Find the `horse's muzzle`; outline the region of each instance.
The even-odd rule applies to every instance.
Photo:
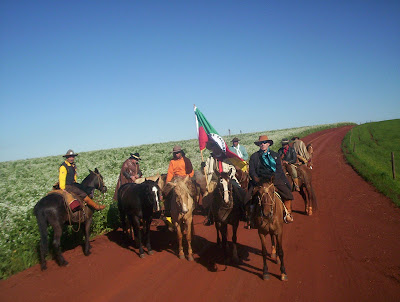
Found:
[[[102,194],[103,193],[107,192],[107,187],[105,186],[103,186],[101,190]]]

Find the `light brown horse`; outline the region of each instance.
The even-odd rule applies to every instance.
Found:
[[[178,255],[180,259],[184,259],[185,255],[183,249],[183,231],[186,232],[186,238],[188,246],[188,261],[194,261],[191,243],[193,227],[192,220],[192,215],[194,208],[194,202],[193,198],[195,189],[192,181],[187,176],[183,178],[179,177],[172,179],[172,181],[165,184],[163,191],[164,197],[170,199],[171,205],[171,217],[177,233],[178,245]]]
[[[303,165],[296,166],[299,186],[300,190],[299,192],[303,199],[305,204],[305,214],[310,216],[318,209],[317,204],[317,200],[312,184],[312,171],[307,165],[303,164]],[[287,177],[292,184],[293,189],[294,185],[292,178],[287,172],[286,174]]]
[[[275,188],[272,182],[264,182],[261,186],[254,188],[255,192],[252,202],[255,203],[255,213],[254,222],[256,227],[257,227],[262,246],[263,266],[263,280],[269,280],[270,274],[268,273],[267,258],[266,236],[270,235],[271,237],[273,247],[276,239],[276,248],[278,257],[280,262],[281,278],[280,278],[283,282],[288,280],[284,264],[284,255],[282,243],[283,235],[283,213],[284,211],[283,204],[278,194],[276,193]],[[270,257],[276,259],[276,256],[273,250]]]

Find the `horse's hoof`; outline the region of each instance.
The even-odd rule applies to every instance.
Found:
[[[145,254],[143,253],[144,254],[140,254],[139,257],[143,259],[144,257],[145,259]]]
[[[65,259],[64,261],[60,263],[60,266],[67,266],[69,264]]]
[[[240,261],[239,257],[233,257],[232,260],[233,264],[237,265],[241,262]]]
[[[312,216],[313,212],[312,213],[312,208],[309,208],[308,213],[309,216]]]
[[[194,261],[194,259],[192,255],[188,255],[188,261]]]
[[[288,278],[286,274],[282,274],[281,277],[281,281],[288,281]]]
[[[276,253],[272,253],[270,257],[272,257],[270,258],[276,261],[277,260],[277,256]]]
[[[270,275],[268,273],[263,275],[263,280],[269,280],[270,279]]]
[[[180,258],[178,259],[185,259],[185,257],[186,256],[182,255],[177,256]]]
[[[86,256],[89,256],[91,253],[89,249],[88,251],[84,252],[85,257]]]
[[[153,255],[154,254],[153,250],[149,250],[148,253],[149,255]]]
[[[41,265],[41,270],[43,271],[47,270],[47,265]]]

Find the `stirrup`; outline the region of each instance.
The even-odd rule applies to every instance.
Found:
[[[286,213],[288,214],[284,216],[284,222],[287,224],[292,223],[294,221],[293,217],[290,213]]]

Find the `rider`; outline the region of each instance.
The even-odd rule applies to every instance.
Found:
[[[283,171],[279,154],[269,149],[269,147],[273,145],[273,141],[269,139],[267,135],[260,135],[258,141],[253,143],[261,148],[256,152],[251,155],[249,163],[249,172],[251,179],[249,187],[249,193],[246,201],[252,197],[254,187],[260,185],[262,180],[273,180],[274,185],[287,208],[285,220],[288,222],[294,221],[291,215],[291,202],[294,198],[291,192],[291,186],[286,177]],[[254,207],[250,207],[252,216],[254,213]]]
[[[216,171],[230,173],[229,176],[233,181],[232,184],[238,188],[242,196],[245,194],[238,181],[236,177],[236,170],[235,166],[231,164],[229,160],[222,151],[218,144],[211,140],[207,142],[206,148],[210,150],[211,152],[205,163],[201,163],[205,170],[207,189],[209,198],[211,199],[211,194],[214,190],[218,179]],[[204,225],[208,226],[213,224],[213,219],[211,211],[211,204],[207,206],[209,207],[208,215],[204,223]],[[241,203],[241,214],[243,219],[244,214],[243,203]],[[203,202],[207,200],[207,198],[203,198]]]
[[[298,136],[294,136],[292,139],[293,143],[293,145],[292,145],[296,152],[297,156],[297,157],[301,163],[306,164],[308,163],[311,158],[309,152],[308,152],[305,144]]]
[[[76,195],[79,199],[84,201],[90,206],[96,210],[102,210],[107,206],[103,205],[100,205],[95,202],[86,194],[82,188],[81,184],[77,183],[76,166],[74,162],[75,158],[79,154],[75,154],[73,150],[69,149],[63,157],[67,158],[61,165],[59,169],[59,188],[71,194]]]
[[[295,189],[296,191],[300,191],[298,178],[296,166],[295,165],[297,161],[297,157],[295,149],[289,145],[289,141],[287,138],[283,138],[281,142],[282,146],[283,147],[278,150],[279,155],[280,155],[283,166],[284,166],[292,178],[295,185]]]
[[[141,160],[139,153],[130,153],[130,156],[127,160],[126,159],[122,165],[120,172],[119,179],[118,179],[113,199],[117,201],[118,197],[118,191],[121,186],[127,183],[133,183],[139,178],[142,176],[142,173],[139,166],[139,160]]]
[[[244,146],[240,145],[239,142],[240,141],[236,136],[232,141],[232,145],[233,146],[229,147],[230,151],[231,151],[236,154],[241,158],[246,161],[247,161],[249,157],[247,152]]]
[[[166,182],[170,182],[174,177],[184,177],[188,175],[189,177],[193,177],[194,173],[193,167],[190,159],[186,157],[184,152],[180,146],[177,145],[173,147],[173,159],[170,161],[166,179]],[[165,216],[166,222],[170,227],[172,223],[170,209],[171,211],[171,204],[169,198],[165,198]]]

